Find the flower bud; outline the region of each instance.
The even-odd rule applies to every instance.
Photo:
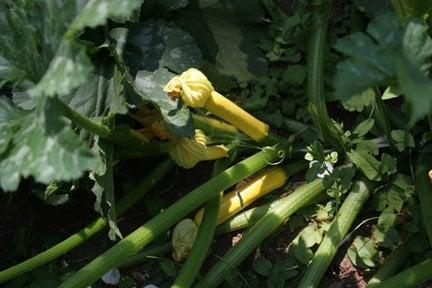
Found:
[[[174,229],[172,237],[172,244],[173,250],[172,256],[175,261],[179,262],[186,258],[189,255],[194,243],[195,239],[197,235],[198,229],[193,220],[189,219],[184,219],[178,223]]]
[[[197,129],[193,138],[176,138],[169,142],[168,149],[169,154],[174,161],[180,166],[187,169],[193,167],[200,161],[206,159],[207,153],[207,146],[206,148],[207,139],[205,135],[202,131]]]
[[[191,68],[184,72],[179,76],[173,77],[164,88],[164,91],[168,93],[168,95],[174,98],[180,96],[186,105],[193,108],[199,108],[204,107],[207,101],[211,94],[214,90],[213,86],[203,73],[197,69]]]

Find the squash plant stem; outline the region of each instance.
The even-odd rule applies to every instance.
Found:
[[[133,232],[104,253],[100,255],[69,278],[58,287],[63,288],[78,288],[87,287],[96,281],[109,270],[113,268],[126,259],[136,254],[149,243],[194,210],[226,189],[270,164],[280,160],[279,151],[277,148],[264,148],[263,150],[240,162],[209,180],[192,191]]]
[[[322,5],[323,11],[316,13],[316,18],[313,22],[313,27],[311,33],[307,55],[308,70],[307,73],[307,92],[311,117],[321,140],[325,143],[331,143],[335,142],[331,134],[330,129],[331,122],[327,111],[324,90],[324,60],[326,45],[326,41],[331,1],[325,1]]]
[[[32,270],[46,263],[51,261],[73,249],[81,244],[102,230],[107,227],[107,222],[103,217],[99,217],[84,228],[52,247],[40,253],[35,256],[7,269],[0,271],[0,283],[7,281]],[[167,158],[157,166],[131,191],[116,205],[116,213],[120,216],[123,214],[148,192],[151,188],[163,178],[174,165],[174,162],[169,158]]]
[[[190,254],[175,280],[171,288],[187,288],[192,286],[209,249],[214,235],[217,223],[219,209],[223,192],[222,192],[210,200],[205,205],[203,218],[199,227],[198,233]],[[221,172],[228,167],[230,160],[226,158],[217,161],[217,165],[214,166],[213,171],[213,177]]]
[[[202,288],[205,287],[217,287],[222,281],[230,269],[239,265],[248,255],[254,251],[259,244],[279,227],[294,213],[299,209],[303,207],[315,198],[324,192],[324,185],[321,178],[307,184],[302,185],[289,195],[274,208],[270,211],[245,233],[241,241],[233,247],[224,255],[223,259],[217,262],[208,273],[196,287]]]
[[[144,152],[149,156],[154,156],[164,154],[167,152],[167,148],[164,144],[156,142],[149,142],[138,132],[128,127],[124,126],[112,130],[100,123],[94,120],[82,115],[58,99],[56,98],[55,104],[62,110],[64,116],[71,120],[76,125],[100,137],[111,141],[122,146],[130,148],[138,149]]]

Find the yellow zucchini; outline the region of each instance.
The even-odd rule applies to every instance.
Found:
[[[246,207],[261,197],[278,188],[284,185],[288,179],[288,175],[285,169],[280,167],[275,167],[268,169],[256,177],[250,182],[224,195],[219,210],[217,224],[220,224]],[[200,225],[204,210],[202,207],[195,216],[194,220],[197,225]]]

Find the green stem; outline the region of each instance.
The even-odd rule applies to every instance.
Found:
[[[190,254],[176,278],[172,287],[175,288],[187,288],[192,286],[199,272],[199,270],[206,256],[211,244],[217,224],[217,220],[220,203],[223,194],[222,192],[210,200],[206,203],[202,220],[194,243]],[[230,160],[228,159],[223,159],[218,161],[219,165],[215,165],[213,171],[213,177],[218,174],[224,169],[229,166]]]
[[[322,180],[316,180],[298,188],[276,207],[262,218],[243,236],[242,240],[229,250],[224,256],[208,273],[196,287],[217,287],[231,269],[237,266],[251,253],[252,253],[261,242],[270,235],[288,219],[291,215],[311,201],[325,190]]]
[[[313,29],[310,37],[307,58],[308,67],[307,76],[307,91],[309,102],[309,108],[312,120],[321,140],[325,143],[334,142],[330,129],[331,123],[326,106],[326,103],[324,87],[324,66],[326,43],[326,39],[328,26],[328,22],[330,10],[331,1],[324,1],[323,10],[315,15],[316,19],[313,22]]]
[[[281,203],[285,201],[288,196],[275,200],[269,203],[264,204],[247,210],[232,217],[218,226],[215,233],[217,235],[221,235],[225,234],[245,228],[252,226],[268,213],[270,212]],[[328,197],[325,195],[321,195],[324,197],[316,197],[309,203],[306,205],[321,202]]]
[[[395,250],[386,257],[383,264],[377,271],[369,281],[367,287],[371,288],[377,286],[377,285],[393,275],[404,265],[409,256],[409,250],[408,252],[407,242],[402,244]]]
[[[394,276],[375,286],[375,288],[409,288],[416,287],[421,284],[431,279],[432,279],[432,259],[428,259],[412,267],[405,270]]]
[[[100,137],[111,141],[122,146],[137,149],[147,153],[148,156],[154,156],[164,154],[166,153],[167,149],[164,144],[155,142],[146,142],[146,139],[138,132],[126,126],[120,126],[119,128],[112,130],[100,123],[82,115],[58,99],[57,99],[56,104],[62,111],[64,116],[71,120],[75,124],[81,128],[86,130]]]
[[[64,282],[58,287],[65,288],[76,288],[87,287],[96,281],[105,273],[126,259],[134,255],[155,238],[163,233],[173,225],[210,199],[217,195],[224,190],[265,167],[270,163],[280,160],[278,153],[278,149],[267,148],[242,161],[209,180],[189,193],[162,212],[140,227],[104,253],[100,255]]]
[[[78,246],[102,230],[107,226],[107,222],[104,218],[100,217],[84,228],[61,242],[50,248],[25,261],[4,270],[0,272],[0,283],[7,281],[20,275],[28,272],[46,263],[51,261]],[[169,157],[163,161],[155,168],[131,191],[116,205],[116,212],[119,216],[123,214],[148,192],[156,183],[160,181],[174,165],[173,161]]]
[[[166,242],[166,243],[153,247],[147,249],[141,253],[131,257],[123,261],[118,267],[119,269],[123,269],[131,267],[141,263],[148,259],[149,257],[154,256],[159,254],[163,254],[168,252],[172,250],[172,246],[171,242]]]
[[[305,288],[318,287],[325,272],[331,263],[336,254],[341,243],[364,204],[371,193],[370,185],[362,181],[358,181],[354,185],[349,194],[341,206],[336,217],[333,221],[328,231],[314,255],[311,263],[301,280],[298,286],[300,288]]]
[[[384,132],[385,135],[388,143],[394,148],[393,140],[391,134],[392,129],[391,128],[390,122],[387,115],[389,114],[382,100],[380,92],[376,89],[375,90],[375,97],[374,114],[375,118],[378,123],[378,124]]]
[[[429,241],[431,248],[432,246],[432,208],[432,184],[430,181],[428,174],[429,170],[432,170],[432,154],[422,153],[418,158],[416,164],[416,171],[415,175],[416,181],[416,188],[420,204],[423,222]]]

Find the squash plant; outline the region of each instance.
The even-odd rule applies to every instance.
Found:
[[[100,280],[111,283],[127,268],[148,260],[148,255],[161,254],[180,262],[186,258],[184,265],[162,258],[152,258],[170,277],[155,284],[176,287],[238,286],[240,280],[250,287],[318,287],[322,281],[340,281],[328,273],[330,265],[338,269],[340,255],[365,276],[362,280],[371,287],[412,287],[431,280],[432,227],[431,223],[432,187],[432,79],[432,4],[422,0],[350,1],[342,3],[330,1],[201,0],[4,0],[0,5],[0,179],[1,198],[12,202],[29,190],[25,196],[37,197],[51,205],[64,205],[80,196],[80,192],[92,194],[95,210],[100,217],[56,244],[28,258],[0,263],[0,284],[29,285],[16,277],[39,269],[76,248],[105,228],[109,233],[98,236],[112,241],[101,255],[94,255],[71,273],[56,278],[55,287],[89,287]],[[207,170],[213,160],[215,164],[212,176],[195,180],[188,193],[174,195],[164,209],[152,206],[151,197],[167,197],[154,186],[176,173],[179,183],[187,182],[187,171]],[[147,204],[149,219],[139,219],[139,225],[126,235],[118,217],[130,217],[129,211],[137,202]],[[220,242],[227,233],[238,230],[241,235],[223,255],[217,256]],[[281,253],[275,256],[269,252],[275,244]],[[133,178],[134,186],[124,184],[124,177]],[[137,162],[140,176],[129,171]]]

